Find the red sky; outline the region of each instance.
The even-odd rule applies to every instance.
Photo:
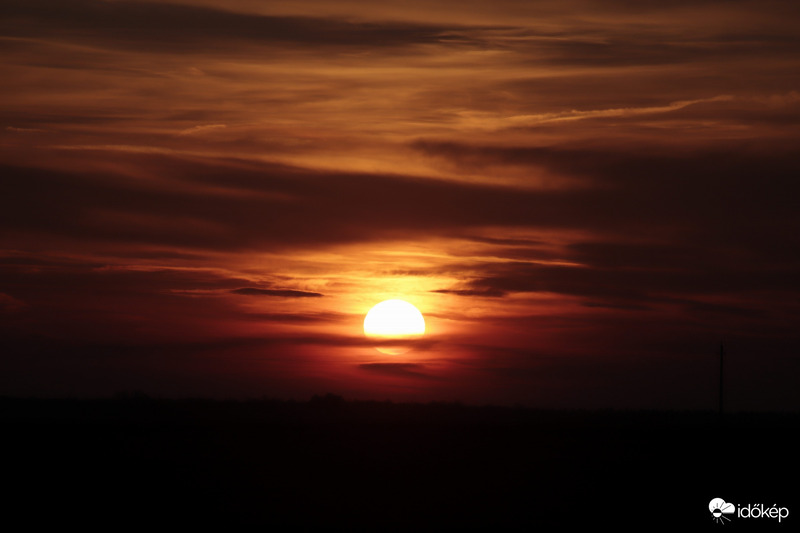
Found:
[[[798,409],[800,376],[800,215],[797,210],[800,130],[800,8],[792,1],[495,1],[261,2],[49,0],[0,0],[0,166],[0,395],[93,396],[134,389],[158,396],[274,397],[303,399],[330,391],[349,398],[511,404],[549,407],[716,408],[718,343],[725,341],[728,403],[734,409]],[[420,308],[428,324],[426,342],[401,357],[378,353],[364,338],[360,326],[369,307],[386,298],[403,298]]]

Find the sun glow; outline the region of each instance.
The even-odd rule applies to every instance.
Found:
[[[395,355],[404,353],[411,348],[407,345],[403,345],[404,341],[419,339],[425,332],[425,321],[420,311],[413,305],[403,300],[394,299],[381,302],[374,306],[367,314],[364,321],[364,332],[367,337],[379,341],[386,341],[390,343],[376,346],[377,350],[383,353]],[[391,342],[398,341],[401,343],[396,345]]]

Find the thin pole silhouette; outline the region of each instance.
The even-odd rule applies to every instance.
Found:
[[[720,344],[719,361],[719,412],[720,418],[723,414],[723,367],[724,351],[724,347],[722,343]]]

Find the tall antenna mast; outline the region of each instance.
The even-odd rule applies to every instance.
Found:
[[[723,414],[723,370],[724,348],[723,343],[720,343],[719,362],[719,414],[721,418]]]

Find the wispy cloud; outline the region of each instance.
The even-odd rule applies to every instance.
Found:
[[[177,135],[193,135],[202,134],[219,130],[227,128],[227,125],[223,124],[208,124],[206,125],[200,125],[185,129],[180,131]]]
[[[596,119],[619,118],[663,114],[683,109],[690,106],[707,103],[733,101],[735,96],[729,95],[719,95],[714,97],[699,99],[678,101],[658,106],[619,108],[588,110],[572,110],[563,112],[526,115],[498,116],[486,113],[465,111],[458,113],[462,127],[492,130],[517,127],[528,127],[543,124]]]
[[[360,369],[373,373],[396,377],[423,379],[434,379],[434,377],[425,372],[425,365],[416,363],[363,363],[359,365]]]
[[[267,289],[247,287],[231,290],[230,292],[234,294],[253,296],[265,296],[289,298],[313,298],[322,297],[323,295],[319,293],[313,292],[289,289]]]

